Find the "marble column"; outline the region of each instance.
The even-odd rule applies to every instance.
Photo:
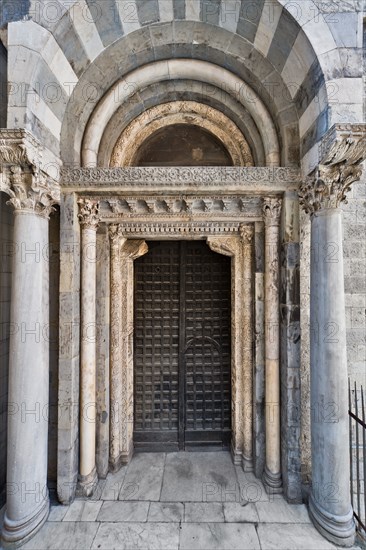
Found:
[[[242,297],[243,301],[242,308],[242,350],[243,374],[242,378],[243,390],[243,403],[244,407],[243,422],[243,446],[242,467],[244,471],[253,471],[253,253],[254,225],[243,225],[240,228],[240,232],[242,244],[243,275],[242,282]]]
[[[48,220],[54,202],[44,186],[42,190],[31,182],[37,178],[30,173],[24,173],[23,168],[19,166],[12,166],[11,185],[7,191],[11,197],[10,203],[15,207],[11,307],[11,328],[9,362],[8,423],[7,478],[7,501],[2,536],[4,546],[19,546],[31,538],[40,528],[46,520],[49,512],[49,498],[47,484],[48,413],[49,391],[49,343],[46,335],[49,325],[49,303]]]
[[[339,207],[341,202],[345,198],[346,178],[343,183],[343,175],[347,172],[342,165],[341,172],[331,167],[324,167],[314,180],[303,185],[300,194],[301,203],[307,212],[311,214],[311,272],[310,295],[310,361],[312,484],[309,502],[310,515],[316,527],[329,540],[339,546],[353,546],[355,529],[350,499],[350,476],[348,419],[346,333],[342,232],[342,212]]]
[[[263,214],[265,226],[265,417],[266,439],[266,461],[263,479],[266,490],[270,493],[282,492],[281,460],[280,451],[280,328],[279,305],[279,230],[281,207],[281,199],[275,198],[265,198],[263,206]]]
[[[96,234],[99,220],[98,215],[98,202],[87,199],[79,199],[79,219],[81,227],[81,333],[80,356],[80,459],[78,492],[84,496],[89,496],[93,493],[97,483],[96,458],[96,334],[96,247],[97,243]]]

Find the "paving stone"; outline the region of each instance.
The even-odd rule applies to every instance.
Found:
[[[178,502],[222,502],[226,500],[235,500],[235,492],[238,488],[237,479],[230,453],[226,452],[210,453],[199,452],[195,453],[181,452],[179,453],[169,453],[166,460],[161,497],[160,501]]]
[[[151,502],[149,510],[148,519],[149,522],[179,522],[183,520],[184,514],[184,505],[180,503]]]
[[[307,509],[305,505],[290,505],[283,499],[276,499],[271,502],[257,502],[255,506],[257,510],[260,522],[269,523],[311,523]]]
[[[165,453],[142,453],[134,456],[132,462],[128,465],[126,474],[118,500],[133,500],[156,501],[160,500],[161,489],[164,470],[165,457]],[[169,499],[173,501],[176,499]]]
[[[223,507],[222,503],[218,503],[212,502],[208,503],[204,502],[205,503],[185,503],[185,522],[198,523],[212,522],[216,523],[220,522],[224,522],[224,518]]]
[[[326,550],[335,549],[334,545],[324,539],[316,530],[313,525],[301,524],[296,525],[282,524],[259,524],[257,530],[262,550]]]
[[[208,523],[204,524],[195,523],[183,523],[181,529],[180,550],[253,550],[260,549],[259,541],[254,525],[238,524]]]
[[[69,506],[57,505],[53,506],[51,506],[49,515],[47,521],[52,522],[58,522],[63,520],[65,516],[69,509]]]
[[[113,474],[108,474],[104,488],[101,494],[101,498],[103,501],[108,500],[118,500],[118,497],[123,485],[123,484],[127,470],[127,465],[122,467],[119,471]]]
[[[234,502],[228,502],[223,504],[224,517],[226,522],[235,523],[257,523],[259,520],[258,514],[255,506],[252,502],[245,505]]]
[[[68,508],[67,512],[63,520],[65,522],[74,522],[78,521],[85,522],[94,522],[96,519],[103,503],[99,501],[75,500]]]
[[[153,523],[135,523],[127,524],[103,523],[100,527],[93,543],[92,549],[103,550],[177,550],[179,546],[179,524]]]
[[[78,548],[85,550],[90,549],[99,525],[98,523],[78,522],[50,522],[45,524],[39,532],[29,542],[22,546],[22,550],[74,550]]]
[[[97,518],[98,521],[103,522],[145,522],[147,519],[149,507],[149,502],[110,502],[104,502]]]

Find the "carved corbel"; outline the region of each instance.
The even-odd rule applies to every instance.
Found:
[[[232,257],[236,255],[238,251],[239,239],[234,236],[228,237],[223,238],[219,237],[207,237],[207,243],[211,250],[220,254],[227,256]]]

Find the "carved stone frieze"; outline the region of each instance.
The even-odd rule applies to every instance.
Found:
[[[281,209],[282,205],[282,200],[278,198],[274,198],[270,197],[263,200],[263,218],[266,226],[278,226],[280,222]]]
[[[239,235],[239,222],[233,222],[173,222],[169,223],[142,221],[144,222],[124,222],[120,224],[121,230],[126,237],[131,235],[143,237],[166,236],[166,235],[175,236],[181,238],[185,236],[198,237],[203,237],[213,235]]]
[[[211,196],[210,197],[204,196],[178,196],[138,197],[108,198],[98,197],[101,204],[100,215],[102,219],[115,218],[128,218],[149,217],[149,216],[170,218],[186,216],[188,218],[205,215],[212,217],[214,215],[234,216],[243,215],[249,217],[258,215],[261,203],[260,197],[230,196]]]
[[[81,226],[86,229],[94,229],[96,230],[99,224],[99,202],[94,200],[85,198],[78,199],[79,211],[78,218]]]
[[[290,189],[297,189],[301,179],[300,170],[296,168],[285,167],[281,168],[271,167],[153,167],[117,168],[92,168],[70,167],[63,168],[61,173],[62,187],[66,189],[74,189],[78,191],[97,191],[102,189],[108,193],[116,193],[130,189],[140,190],[144,188],[151,192],[154,188],[159,189],[168,187],[176,190],[182,188],[195,190],[203,185],[207,194],[212,188],[215,194],[227,194],[227,188],[235,188],[246,194],[260,193],[270,189],[278,193]]]

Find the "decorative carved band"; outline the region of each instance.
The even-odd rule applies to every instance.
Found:
[[[204,236],[215,235],[238,235],[239,231],[239,222],[178,222],[174,223],[148,222],[126,222],[119,224],[121,233],[126,237],[129,235],[136,235],[145,237],[161,236],[165,235],[178,236],[180,237],[190,235]]]
[[[300,170],[296,168],[285,167],[281,168],[271,167],[162,167],[151,168],[147,167],[123,168],[77,168],[65,168],[61,170],[62,187],[66,189],[89,190],[93,188],[106,188],[121,191],[121,184],[135,188],[145,187],[151,190],[152,186],[161,187],[167,185],[172,188],[183,187],[195,189],[200,184],[217,189],[216,193],[221,190],[227,194],[227,186],[239,187],[241,192],[246,191],[252,192],[257,189],[259,193],[263,188],[274,188],[280,192],[287,189],[297,189],[301,178]]]
[[[263,216],[266,226],[278,226],[280,222],[281,208],[282,204],[282,200],[278,198],[265,198],[263,202]]]
[[[79,212],[78,216],[80,224],[83,228],[96,230],[99,224],[99,202],[90,199],[82,198],[78,200],[79,208]]]

